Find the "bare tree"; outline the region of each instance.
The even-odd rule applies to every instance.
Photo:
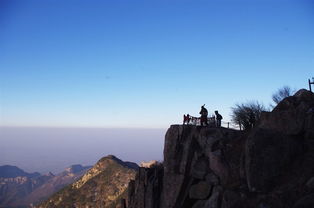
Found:
[[[273,100],[275,104],[277,104],[283,100],[283,99],[287,97],[292,96],[295,91],[296,90],[292,90],[289,86],[283,86],[283,87],[277,90],[272,96],[272,100]]]
[[[239,125],[240,129],[247,130],[253,128],[259,120],[260,118],[261,112],[266,110],[266,109],[263,104],[262,104],[257,101],[251,101],[246,103],[240,104],[236,104],[232,109],[231,117],[232,121],[233,122],[238,125]]]

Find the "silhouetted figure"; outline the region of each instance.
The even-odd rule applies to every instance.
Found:
[[[221,120],[224,118],[218,113],[217,109],[215,112],[216,118],[216,125],[217,127],[221,127]]]
[[[191,117],[188,113],[187,116],[187,124],[190,124]]]
[[[206,127],[208,124],[207,118],[208,114],[208,112],[206,108],[204,107],[205,105],[205,103],[202,107],[201,105],[201,110],[200,112],[201,116],[200,123],[202,127],[204,123]]]
[[[183,124],[184,125],[185,124],[189,124],[191,119],[190,115],[189,114],[185,115],[184,113]]]
[[[250,112],[249,117],[250,128],[254,128],[255,126],[256,121],[255,116],[253,112]]]

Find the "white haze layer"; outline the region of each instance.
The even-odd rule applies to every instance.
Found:
[[[58,173],[73,164],[92,165],[96,163],[101,157],[111,154],[125,161],[129,161],[139,163],[143,161],[156,160],[162,160],[162,155],[164,140],[166,129],[117,129],[95,128],[63,128],[9,127],[0,127],[0,165],[14,165],[26,171],[31,172],[37,171],[43,173],[49,172]]]

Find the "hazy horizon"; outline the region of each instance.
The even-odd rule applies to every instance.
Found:
[[[94,165],[100,158],[111,154],[116,156],[122,160],[139,163],[142,161],[157,160],[161,161],[163,158],[162,152],[163,150],[164,136],[166,129],[132,129],[86,128],[29,127],[0,127],[1,146],[0,157],[0,165],[12,165],[17,166],[27,172],[35,172],[46,173],[50,171],[56,174],[73,164]]]
[[[0,124],[0,164],[16,165],[26,171],[57,172],[72,164],[92,165],[103,156],[113,154],[122,159],[137,162],[154,159],[158,160],[162,159],[164,136],[168,127],[174,123],[182,123],[183,114],[199,116],[200,106],[205,104],[210,116],[218,109],[223,118],[222,122],[229,122],[231,118],[230,113],[235,104],[256,100],[268,106],[272,102],[271,95],[283,86],[288,85],[293,89],[308,88],[308,79],[313,78],[314,60],[314,1],[304,0],[192,0],[160,0],[156,1],[136,0],[132,1],[118,0],[113,1],[103,0],[66,0],[62,1],[48,0],[1,0],[0,5]]]

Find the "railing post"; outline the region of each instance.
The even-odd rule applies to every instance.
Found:
[[[311,85],[314,85],[314,77],[312,77],[312,82],[309,78],[308,81],[309,85],[309,89],[312,93],[312,91]]]

